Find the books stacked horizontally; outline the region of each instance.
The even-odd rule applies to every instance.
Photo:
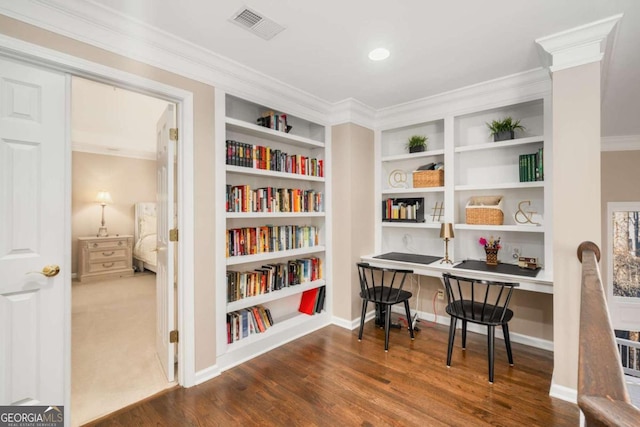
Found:
[[[301,300],[299,308],[299,312],[311,315],[313,315],[317,313],[321,313],[324,307],[324,303],[326,294],[326,286],[321,286],[321,287],[308,290],[303,292],[301,296]]]
[[[318,246],[318,227],[314,226],[283,225],[281,226],[267,225],[265,226],[237,228],[227,230],[226,237],[226,257],[265,253]]]
[[[229,165],[245,167],[311,176],[324,177],[324,160],[296,154],[290,155],[278,149],[230,140],[226,140],[226,164]]]
[[[519,181],[523,182],[544,181],[544,174],[543,165],[544,161],[543,156],[543,148],[540,148],[536,153],[519,155]]]
[[[226,202],[227,212],[324,212],[324,199],[322,191],[296,189],[292,189],[269,187],[263,187],[252,190],[249,185],[236,185],[238,186],[226,185]]]
[[[227,342],[230,343],[236,342],[255,334],[264,332],[274,324],[270,310],[260,305],[228,313],[227,314]]]
[[[227,281],[227,301],[231,302],[245,298],[268,293],[299,284],[317,280],[322,278],[322,264],[321,259],[314,257],[300,259],[290,260],[286,263],[268,264],[254,270],[241,272],[237,271],[227,271],[226,275]]]

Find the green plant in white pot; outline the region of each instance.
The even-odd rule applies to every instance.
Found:
[[[499,120],[494,120],[490,123],[486,123],[491,133],[494,138],[494,142],[513,139],[515,138],[515,129],[524,130],[525,128],[520,124],[520,120],[514,120],[509,116]]]
[[[429,137],[421,135],[414,135],[409,138],[407,143],[407,147],[410,153],[421,152],[426,150],[428,138]]]

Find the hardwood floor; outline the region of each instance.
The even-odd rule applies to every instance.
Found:
[[[549,352],[513,343],[515,367],[509,367],[502,340],[496,340],[495,384],[489,385],[487,377],[486,337],[469,332],[466,352],[461,350],[458,333],[451,368],[445,366],[448,327],[422,322],[415,339],[412,343],[406,330],[391,330],[389,353],[384,353],[384,333],[370,322],[366,326],[362,342],[358,342],[357,331],[349,331],[336,326],[326,327],[225,372],[217,378],[189,389],[179,388],[150,399],[92,424],[98,426],[130,426],[137,425],[191,426],[266,425],[289,426],[476,426],[489,425],[512,426],[578,426],[579,414],[577,406],[548,396],[554,358]]]

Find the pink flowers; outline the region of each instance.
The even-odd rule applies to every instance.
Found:
[[[496,240],[492,235],[488,240],[481,236],[478,243],[486,249],[501,249],[500,241],[500,237],[499,236]]]

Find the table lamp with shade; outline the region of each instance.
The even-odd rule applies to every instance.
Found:
[[[99,229],[97,236],[100,237],[108,237],[107,227],[105,225],[104,209],[107,204],[112,203],[112,199],[109,192],[102,190],[104,191],[99,191],[96,197],[96,202],[100,203],[102,207],[102,211],[101,226]]]
[[[440,231],[440,238],[444,239],[445,243],[445,256],[440,263],[446,263],[453,264],[452,260],[449,259],[448,250],[448,243],[450,239],[454,238],[453,223],[442,223]]]

